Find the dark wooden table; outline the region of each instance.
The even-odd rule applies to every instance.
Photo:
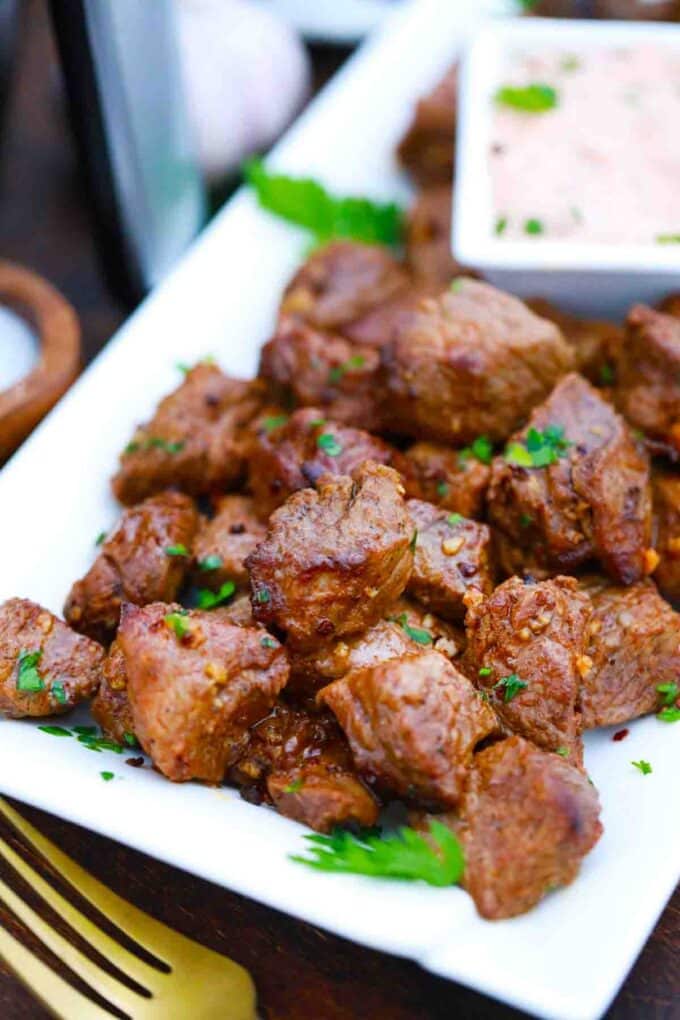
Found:
[[[471,1020],[508,1020],[524,1015],[462,988],[429,975],[413,964],[361,948],[212,885],[37,810],[24,809],[31,821],[112,888],[174,928],[236,959],[250,970],[257,984],[261,1015],[268,1020]],[[94,356],[127,314],[107,293],[100,275],[61,103],[55,60],[43,4],[38,0],[26,0],[9,111],[0,145],[0,257],[14,258],[48,277],[74,303],[83,322],[86,358]],[[676,893],[612,1008],[608,1020],[680,1020],[680,893]],[[0,966],[0,1020],[25,1020],[47,1016],[12,975]],[[342,53],[318,51],[314,55],[317,78],[321,81],[342,60]],[[0,922],[13,927],[12,919],[2,914]],[[669,787],[669,798],[677,798],[677,789]]]

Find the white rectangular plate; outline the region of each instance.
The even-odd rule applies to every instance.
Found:
[[[426,968],[544,1017],[560,1020],[593,1020],[604,1012],[677,882],[680,810],[675,784],[680,770],[679,729],[651,719],[635,723],[626,742],[613,744],[608,731],[587,735],[586,764],[602,796],[605,834],[572,886],[547,898],[537,910],[513,921],[490,923],[479,919],[468,896],[460,890],[317,873],[290,862],[287,854],[301,850],[303,827],[242,801],[234,790],[171,784],[152,771],[129,769],[110,751],[95,755],[71,739],[50,737],[28,722],[1,722],[0,785],[3,791],[197,874],[366,945],[415,959]],[[169,279],[146,301],[0,475],[1,566],[0,597],[28,596],[59,612],[72,580],[81,575],[94,557],[94,537],[118,516],[107,483],[135,422],[146,419],[161,396],[179,382],[175,365],[213,352],[227,371],[253,373],[258,349],[270,330],[281,289],[304,251],[305,237],[258,210],[249,194],[241,193],[221,213]],[[276,164],[293,172],[317,175],[336,190],[402,199],[409,193],[394,164],[393,150],[415,99],[439,77],[479,15],[479,2],[421,0],[398,15],[385,34],[372,42],[313,104],[276,152]],[[629,764],[642,756],[652,762],[654,773],[644,777]],[[100,769],[113,769],[117,780],[103,784]]]

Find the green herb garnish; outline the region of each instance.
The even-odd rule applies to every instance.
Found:
[[[411,828],[404,827],[393,833],[379,834],[370,831],[356,835],[344,830],[336,830],[331,836],[307,835],[309,857],[295,855],[290,859],[321,871],[350,873],[407,880],[421,880],[431,885],[441,887],[452,885],[460,881],[464,868],[464,857],[459,841],[448,827],[437,821],[431,821],[428,839]]]
[[[444,498],[449,495],[449,486],[447,482],[443,481],[438,481],[436,488],[436,492],[439,497]]]
[[[418,644],[427,645],[433,643],[433,637],[427,630],[420,628],[411,626],[408,621],[407,613],[405,612],[396,617],[391,617],[390,620],[399,624],[407,635],[409,637]]]
[[[493,671],[492,667],[480,667],[477,674],[481,677],[488,677],[492,675]]]
[[[560,66],[563,71],[570,72],[577,70],[582,65],[580,60],[576,55],[570,54],[564,57],[560,62]]]
[[[415,528],[412,537],[409,544],[409,548],[411,552],[415,552],[417,544],[418,534],[418,530]]]
[[[460,513],[454,512],[448,515],[446,519],[447,524],[454,527],[464,522],[465,518]]]
[[[569,747],[561,746],[557,748],[555,753],[564,758],[568,757],[570,754]]]
[[[524,528],[528,528],[533,522],[533,518],[525,512],[520,513],[519,521],[520,527]]]
[[[107,535],[107,531],[101,531],[97,536],[95,543],[96,546],[101,546],[106,539]]]
[[[128,732],[124,732],[123,737],[123,743],[131,747],[137,747],[138,743],[137,739],[134,733]]]
[[[222,566],[223,560],[218,554],[211,554],[210,555],[201,560],[199,560],[197,565],[199,570],[203,572],[211,571],[217,569]]]
[[[212,609],[220,605],[233,596],[236,586],[232,580],[228,580],[222,584],[217,592],[213,592],[207,589],[200,589],[197,596],[197,604],[199,609],[207,610]]]
[[[329,433],[323,433],[317,437],[317,446],[330,457],[335,457],[341,454],[343,450],[342,446],[339,442],[336,437]]]
[[[497,103],[522,112],[531,113],[540,113],[548,111],[558,106],[558,92],[553,87],[543,83],[533,83],[526,86],[502,86],[497,91],[495,97]]]
[[[41,731],[53,736],[64,737],[68,737],[72,736],[71,732],[64,727],[51,725],[42,725],[37,727]]]
[[[283,414],[282,415],[265,417],[261,422],[261,426],[267,433],[287,423],[289,415]]]
[[[173,631],[178,640],[183,640],[191,631],[191,627],[186,612],[177,611],[164,615],[164,621],[167,627]]]
[[[641,759],[640,761],[632,761],[631,764],[636,768],[644,775],[648,775],[653,771],[652,767],[650,763],[646,761]]]
[[[277,643],[274,639],[269,636],[266,636],[261,639],[261,646],[265,648],[272,649],[277,648]]]
[[[41,648],[33,651],[23,650],[20,653],[18,659],[18,671],[17,675],[16,688],[21,691],[35,693],[43,690],[45,686],[44,682],[38,671],[37,666],[42,657],[43,653]]]
[[[671,233],[667,234],[656,235],[656,242],[660,244],[680,244],[680,233]]]
[[[166,547],[164,551],[169,557],[187,557],[190,555],[189,551],[185,545],[180,543]]]
[[[657,719],[664,722],[671,723],[680,721],[680,708],[673,706],[669,706],[661,709],[661,710],[657,715]]]
[[[665,706],[670,706],[674,705],[680,695],[680,686],[674,682],[668,682],[657,685],[656,690],[662,696],[661,700],[661,704]]]
[[[566,457],[568,448],[573,444],[564,438],[564,427],[555,425],[549,425],[542,433],[532,427],[528,430],[526,438],[523,442],[513,441],[507,445],[504,456],[507,463],[518,466],[542,468],[556,463],[561,458]]]
[[[290,783],[286,785],[283,789],[285,793],[294,793],[299,792],[302,788],[304,784],[303,778],[299,777],[294,780]]]
[[[493,689],[503,689],[504,703],[507,703],[514,699],[520,692],[528,687],[528,683],[520,678],[516,673],[514,673],[502,678],[494,685]]]
[[[339,383],[345,374],[360,370],[365,364],[365,356],[359,354],[352,356],[339,365],[330,369],[328,376],[328,383],[333,384]]]
[[[109,750],[119,754],[123,753],[124,748],[120,745],[106,737],[96,734],[96,728],[94,733],[85,733],[78,735],[77,740],[81,743],[89,750],[96,752],[100,752],[103,750]]]
[[[114,777],[114,773],[110,771],[100,771],[100,775],[103,780],[107,782],[112,780]]]
[[[614,371],[612,366],[605,362],[600,368],[600,380],[603,385],[609,385],[613,383],[614,379]]]
[[[458,452],[459,461],[462,466],[468,458],[473,457],[484,464],[490,464],[493,456],[493,446],[490,440],[484,436],[478,436],[469,446],[462,449]]]
[[[544,233],[544,226],[541,220],[534,218],[528,218],[524,224],[524,230],[527,235],[534,236],[539,235]]]
[[[161,449],[168,453],[173,454],[179,453],[185,446],[185,441],[170,441],[157,437],[150,437],[142,441],[131,441],[125,448],[123,452],[126,454],[152,449]]]
[[[494,228],[494,233],[498,236],[502,236],[505,232],[507,228],[508,224],[508,220],[506,216],[497,217]]]
[[[262,587],[254,594],[253,598],[256,603],[263,605],[269,603],[271,599],[271,596],[269,591],[266,587]]]
[[[451,281],[449,288],[453,293],[460,293],[462,290],[464,282],[464,278],[458,277]]]
[[[180,373],[185,376],[191,371],[191,367],[189,364],[181,362],[177,362],[175,366]]]
[[[57,703],[63,705],[67,703],[67,695],[63,683],[60,681],[54,681],[51,686],[51,693]]]

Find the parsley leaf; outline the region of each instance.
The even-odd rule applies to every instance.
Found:
[[[558,91],[551,86],[543,83],[532,83],[525,86],[514,86],[508,85],[500,87],[497,91],[495,97],[497,103],[522,112],[533,113],[540,113],[549,111],[558,105]]]
[[[329,433],[322,433],[317,439],[317,446],[329,456],[335,457],[341,454],[343,450],[342,446],[339,442],[336,437]]]
[[[506,216],[502,216],[497,218],[494,228],[494,233],[498,236],[502,236],[505,232],[507,228],[508,224],[508,220]]]
[[[53,736],[68,737],[72,736],[71,732],[67,729],[61,726],[47,725],[43,725],[38,727],[39,730]]]
[[[441,887],[452,885],[460,881],[464,868],[463,852],[457,838],[448,827],[437,821],[431,821],[429,839],[412,829],[405,826],[393,833],[377,834],[369,831],[356,835],[345,830],[335,830],[330,836],[314,835],[307,836],[309,856],[293,855],[291,859],[321,871],[359,874],[408,880],[421,880],[431,885]]]
[[[603,363],[600,368],[600,380],[603,385],[611,385],[614,381],[614,369],[609,363]]]
[[[680,688],[678,684],[674,682],[670,682],[657,685],[656,689],[659,694],[662,695],[661,704],[664,706],[670,706],[674,705],[680,695]]]
[[[267,433],[287,423],[289,415],[283,414],[281,415],[265,417],[261,422],[261,426]]]
[[[284,787],[284,793],[294,793],[299,792],[302,788],[304,784],[304,780],[302,777],[298,777]]]
[[[502,689],[504,693],[504,702],[507,703],[514,699],[520,692],[528,687],[528,683],[520,679],[518,674],[514,673],[502,678],[493,686],[493,689]]]
[[[524,231],[526,234],[532,236],[544,234],[544,226],[541,220],[534,218],[528,218],[524,224]]]
[[[273,649],[277,648],[277,643],[271,636],[266,636],[261,639],[260,643],[263,648]]]
[[[114,773],[110,771],[100,771],[100,775],[103,780],[107,782],[114,779]]]
[[[101,531],[98,535],[95,541],[95,545],[98,546],[102,545],[106,539],[107,535],[107,531]]]
[[[402,242],[404,230],[404,213],[396,203],[380,204],[364,198],[347,197],[343,198],[332,195],[318,182],[310,178],[298,178],[283,174],[270,173],[259,158],[245,163],[244,175],[247,182],[255,191],[260,205],[283,219],[309,230],[319,243],[340,237],[371,243],[380,243],[398,247]]]
[[[680,233],[670,233],[668,234],[661,234],[656,236],[656,242],[660,244],[680,244]]]
[[[366,359],[364,355],[358,354],[352,356],[342,363],[330,369],[328,376],[328,383],[333,384],[340,382],[344,375],[361,369],[365,364]]]
[[[35,693],[43,690],[45,686],[44,682],[38,671],[37,666],[42,657],[43,653],[41,648],[33,651],[23,650],[20,653],[18,659],[18,671],[17,675],[16,688],[21,691]]]
[[[57,703],[62,705],[66,704],[68,699],[63,683],[60,681],[54,681],[51,686],[51,693]]]
[[[488,677],[492,675],[493,671],[492,667],[480,667],[477,674],[481,677]]]
[[[446,519],[447,523],[451,526],[454,527],[464,522],[465,518],[460,513],[454,512],[448,515]]]
[[[490,464],[493,456],[493,446],[490,440],[485,436],[479,436],[469,446],[462,449],[458,452],[459,462],[464,463],[468,458],[473,457],[484,464]]]
[[[187,557],[190,555],[189,551],[185,545],[180,543],[166,547],[164,551],[169,557]]]
[[[449,486],[447,482],[441,479],[436,486],[436,493],[440,498],[444,498],[448,496],[449,492]]]
[[[171,629],[179,640],[183,639],[190,633],[191,629],[186,612],[177,611],[164,615],[164,623]]]
[[[418,529],[416,528],[413,533],[412,537],[409,543],[409,548],[411,552],[415,552],[417,544],[418,534]]]
[[[407,635],[410,638],[417,643],[423,645],[428,645],[433,643],[433,637],[427,630],[420,628],[411,626],[408,622],[407,614],[404,612],[398,616],[390,618],[391,622],[395,622],[399,624]]]
[[[569,757],[570,752],[568,747],[561,746],[557,748],[555,753],[564,758]]]
[[[227,580],[221,586],[217,592],[213,592],[207,589],[201,589],[198,593],[198,608],[206,610],[212,609],[220,605],[233,596],[235,589],[235,583],[231,580]]]
[[[270,591],[265,587],[263,587],[254,593],[253,600],[258,604],[263,605],[269,603],[271,599]]]
[[[631,764],[636,768],[644,775],[648,775],[653,771],[652,767],[650,763],[646,761],[641,759],[640,761],[632,761]]]
[[[150,437],[141,441],[131,441],[125,448],[123,453],[128,454],[151,449],[161,449],[168,453],[173,454],[179,453],[185,446],[185,441],[169,441],[159,437]]]
[[[542,433],[531,426],[528,431],[524,442],[512,441],[507,445],[504,455],[506,462],[516,466],[542,468],[557,463],[559,459],[566,457],[568,448],[573,444],[564,438],[564,427],[556,425],[549,425]]]
[[[680,721],[680,708],[672,706],[662,708],[657,715],[657,719],[669,723]]]
[[[218,554],[211,554],[203,559],[199,560],[197,565],[199,570],[203,572],[211,571],[219,568],[222,564],[223,560]]]

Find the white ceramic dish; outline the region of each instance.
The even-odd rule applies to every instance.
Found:
[[[359,41],[367,34],[381,25],[404,0],[260,0],[310,41],[341,45],[350,45]]]
[[[149,769],[130,769],[110,751],[95,755],[71,739],[47,736],[29,722],[0,722],[0,789],[192,872],[364,944],[416,960],[430,970],[552,1020],[594,1020],[603,1013],[637,955],[678,879],[680,808],[674,789],[680,769],[680,730],[650,718],[634,724],[625,743],[612,743],[610,731],[587,735],[586,764],[602,796],[605,834],[572,886],[549,897],[534,912],[506,923],[481,921],[465,892],[347,876],[325,876],[290,862],[286,855],[301,848],[304,829],[268,810],[244,803],[234,790],[171,784]],[[0,475],[0,516],[3,540],[0,600],[12,595],[29,596],[58,612],[71,582],[85,570],[95,554],[94,537],[117,518],[107,481],[135,423],[147,417],[160,397],[180,381],[174,364],[214,353],[227,371],[239,374],[255,370],[258,347],[268,335],[281,288],[304,251],[307,239],[257,209],[250,194],[240,193],[206,231],[181,265],[136,313]],[[387,198],[405,198],[407,189],[393,162],[393,147],[408,119],[413,100],[439,78],[460,45],[463,30],[479,20],[479,0],[451,5],[445,0],[422,0],[400,13],[385,35],[374,41],[310,108],[276,153],[276,165],[297,173],[316,174],[335,189]],[[652,762],[654,774],[643,777],[629,763],[642,757]],[[117,779],[103,784],[99,771],[114,770]]]
[[[557,48],[578,52],[601,46],[630,45],[642,39],[680,49],[680,25],[653,23],[576,21],[541,19],[513,19],[484,26],[466,50],[462,64],[460,85],[453,246],[456,257],[464,264],[475,266],[492,282],[522,296],[541,295],[574,312],[622,317],[634,300],[654,303],[664,294],[680,286],[680,246],[652,244],[638,245],[605,245],[543,240],[511,241],[495,237],[489,153],[493,112],[493,97],[502,80],[505,55],[515,49]]]

